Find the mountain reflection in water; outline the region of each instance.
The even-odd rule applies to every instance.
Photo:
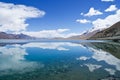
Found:
[[[102,80],[108,76],[114,76],[113,80],[114,79],[118,78],[120,75],[120,45],[119,43],[105,42],[73,42],[75,43],[69,42],[30,42],[32,43],[16,44],[0,44],[0,80]]]

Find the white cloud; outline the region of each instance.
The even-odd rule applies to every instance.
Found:
[[[83,23],[83,24],[92,22],[86,19],[77,19],[76,22]]]
[[[64,38],[76,35],[79,35],[81,33],[70,33],[66,34],[64,33],[70,30],[68,29],[58,29],[54,30],[44,30],[32,32],[28,32],[26,31],[21,33],[28,35],[39,38],[51,38],[60,37],[64,37]]]
[[[90,8],[88,13],[84,14],[84,16],[90,16],[88,17],[92,16],[97,15],[102,15],[103,13],[98,10],[96,10],[92,7]]]
[[[27,26],[30,25],[26,23],[26,21],[28,18],[32,18],[41,17],[45,15],[45,12],[37,9],[37,8],[25,6],[26,5],[17,5],[10,3],[6,3],[0,2],[0,31],[10,31],[14,32],[25,31]]]
[[[113,2],[115,0],[102,0],[100,1],[107,2]]]
[[[84,15],[84,13],[79,14],[82,15]]]
[[[106,9],[105,12],[107,12],[116,11],[117,9],[116,5],[110,5],[112,6],[108,6],[110,7]]]
[[[64,34],[63,33],[67,31],[69,31],[69,29],[59,29],[55,30],[44,30],[36,32],[27,32],[27,31],[22,33],[39,38],[49,38],[60,37],[64,37]]]
[[[69,34],[65,34],[63,37],[67,38],[68,37],[79,35],[83,34],[81,33],[67,33]]]
[[[69,29],[57,29],[57,31],[61,33],[67,31],[69,31]]]
[[[100,18],[92,22],[93,26],[92,30],[90,31],[98,30],[102,30],[111,26],[116,23],[120,21],[120,9],[118,10],[117,10],[115,14],[107,16],[106,18],[102,19],[100,19]]]

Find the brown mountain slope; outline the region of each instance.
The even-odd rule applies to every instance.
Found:
[[[96,31],[90,32],[87,33],[87,32],[81,35],[73,36],[72,36],[66,39],[73,39],[80,40],[84,40],[88,39],[96,33],[99,31],[97,29]]]
[[[96,33],[100,31],[98,30],[91,32],[86,32],[80,35],[72,36],[67,38],[57,37],[53,39],[62,40],[84,40],[88,39]]]
[[[112,39],[110,40],[115,39],[120,39],[120,22],[117,22],[117,23],[108,28],[97,33],[88,39]]]

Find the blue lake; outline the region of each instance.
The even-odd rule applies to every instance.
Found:
[[[120,45],[119,43],[107,42],[74,42],[76,41],[70,42],[60,42],[62,41],[54,42],[50,42],[45,41],[47,42],[38,42],[18,43],[0,43],[0,80],[105,80],[103,79],[109,80],[108,78],[112,77],[116,79],[116,80],[120,80]]]

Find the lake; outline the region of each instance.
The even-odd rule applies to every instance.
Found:
[[[78,41],[55,41],[57,42],[51,41],[45,42],[41,41],[43,42],[34,42],[14,43],[0,43],[0,80],[108,80],[108,78],[115,78],[116,80],[120,80],[120,45],[119,43],[109,42],[99,42],[101,41],[96,42],[92,41],[93,42],[85,41],[86,42]]]

